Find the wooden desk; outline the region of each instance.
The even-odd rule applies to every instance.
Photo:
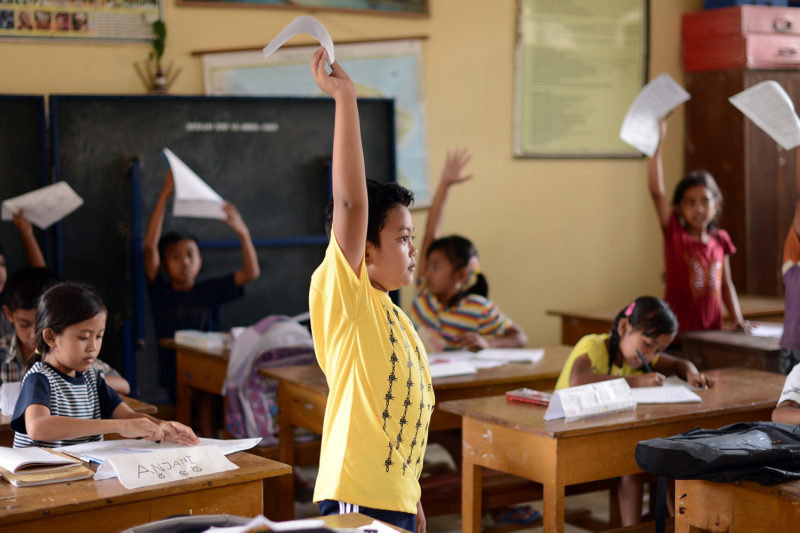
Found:
[[[544,407],[508,402],[503,396],[453,401],[440,405],[441,409],[461,416],[463,445],[462,480],[462,532],[476,532],[480,530],[482,468],[489,468],[523,477],[543,484],[543,525],[546,532],[563,531],[565,486],[640,472],[634,458],[635,445],[642,440],[673,435],[698,427],[713,428],[740,421],[768,420],[783,387],[784,376],[756,370],[731,368],[709,371],[718,379],[716,388],[699,392],[704,401],[695,404],[641,405],[635,410],[568,423],[563,420],[543,421]]]
[[[561,316],[561,343],[567,345],[573,345],[585,335],[593,333],[603,333],[609,331],[617,314],[627,303],[619,306],[576,309],[560,309],[546,310],[547,315]],[[744,319],[757,319],[761,321],[779,322],[783,321],[784,305],[784,298],[740,294],[739,299]]]
[[[179,514],[207,514],[226,513],[234,515],[254,516],[263,512],[264,491],[263,486],[266,479],[278,476],[291,476],[291,467],[277,462],[241,452],[228,456],[240,469],[139,489],[125,489],[117,479],[96,481],[92,479],[32,487],[18,488],[4,482],[0,484],[0,532],[20,531],[21,527],[28,533],[58,531],[71,532],[83,532],[94,527],[104,531],[116,531]]]
[[[279,381],[278,400],[280,417],[279,432],[279,460],[289,465],[295,465],[294,428],[301,427],[318,434],[322,432],[328,388],[324,374],[316,364],[260,369],[261,374]],[[558,345],[545,347],[545,357],[537,364],[519,363],[509,364],[489,369],[478,370],[477,374],[433,379],[433,385],[437,404],[445,401],[503,394],[508,390],[524,386],[544,390],[552,390],[571,348],[567,346]],[[461,428],[461,417],[435,408],[432,416],[429,431]],[[294,480],[288,478],[283,481],[286,485],[281,492],[287,494],[294,494]],[[292,506],[280,505],[288,512],[293,510]]]
[[[226,376],[228,360],[230,352],[226,349],[202,349],[175,343],[171,340],[160,340],[158,345],[174,350],[176,354],[176,417],[178,421],[191,427],[191,410],[193,390],[200,390],[215,394],[220,396]]]
[[[676,480],[676,506],[675,533],[688,533],[699,529],[704,531],[734,533],[747,533],[763,531],[782,532],[796,531],[800,522],[800,482],[797,481],[764,486],[752,481],[742,481],[730,483],[719,483],[703,480]]]
[[[774,337],[759,337],[745,334],[741,332],[728,330],[707,330],[679,334],[678,339],[682,346],[681,356],[688,359],[701,369],[709,369],[729,367],[742,367],[775,372],[780,372],[779,356],[780,352],[780,338]]]
[[[12,416],[10,415],[0,415],[0,446],[5,446],[9,447],[13,446],[13,439],[14,433],[9,426]],[[136,412],[154,415],[157,413],[157,406],[123,395],[122,397],[125,402]]]

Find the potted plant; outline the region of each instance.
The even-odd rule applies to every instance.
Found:
[[[170,63],[165,71],[162,67],[162,59],[165,51],[166,35],[166,26],[163,20],[159,19],[152,23],[153,32],[152,49],[149,54],[148,59],[144,64],[144,68],[140,67],[139,63],[135,61],[134,66],[137,73],[145,87],[149,92],[158,93],[166,93],[182,69],[178,68],[173,75],[173,62]]]

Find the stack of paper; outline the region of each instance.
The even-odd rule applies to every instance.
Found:
[[[2,220],[12,220],[13,215],[22,209],[24,213],[24,217],[33,224],[42,229],[46,229],[54,223],[62,219],[82,205],[83,199],[64,181],[59,182],[13,198],[7,199],[2,202]]]
[[[797,115],[790,97],[779,83],[773,80],[768,80],[757,84],[729,98],[729,101],[785,149],[789,150],[800,145],[800,120]]]
[[[175,188],[175,194],[173,206],[173,215],[176,216],[217,219],[223,219],[228,218],[222,208],[226,201],[210,187],[190,168],[168,148],[164,148],[163,152],[167,159],[172,171]]]
[[[620,138],[627,143],[650,157],[654,155],[660,139],[659,120],[680,104],[690,99],[690,95],[667,74],[663,73],[645,86],[640,92],[627,112],[622,124],[620,132]]]

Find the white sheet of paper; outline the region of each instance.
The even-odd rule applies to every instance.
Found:
[[[467,361],[451,361],[449,362],[438,362],[430,364],[430,372],[432,378],[438,378],[472,374],[478,372],[474,365]]]
[[[550,420],[564,418],[571,420],[601,414],[605,414],[636,408],[636,401],[631,392],[631,388],[623,378],[604,381],[558,390],[553,393],[550,403],[544,416],[544,420]]]
[[[319,519],[303,519],[280,522],[273,521],[260,514],[242,526],[220,527],[211,527],[205,532],[224,533],[247,533],[253,531],[260,531],[264,529],[271,531],[288,531],[313,529],[326,527],[324,521]]]
[[[796,114],[792,100],[780,84],[773,80],[767,80],[759,83],[729,98],[729,101],[787,151],[800,145],[800,120]]]
[[[689,93],[667,74],[663,73],[648,83],[639,93],[627,112],[622,124],[620,132],[620,138],[627,143],[650,157],[654,156],[660,137],[660,132],[658,120],[682,103],[690,99]]]
[[[396,533],[396,530],[383,523],[376,520],[373,520],[371,523],[357,528],[358,531],[370,532],[383,533]]]
[[[329,33],[322,23],[310,16],[306,15],[300,15],[292,21],[274,38],[270,42],[263,50],[264,58],[268,58],[287,41],[294,36],[301,33],[313,35],[326,50],[329,64],[333,64],[335,61],[333,41]]]
[[[754,336],[763,337],[781,337],[783,334],[783,324],[778,323],[772,324],[763,323],[759,323],[752,326],[750,334]]]
[[[636,399],[637,403],[648,404],[689,403],[701,402],[701,397],[684,386],[662,385],[664,386],[642,387],[637,387],[631,388],[632,395]]]
[[[515,362],[523,362],[538,363],[544,358],[544,349],[528,349],[506,348],[488,348],[474,353],[473,358],[477,359],[494,360],[506,363]]]
[[[8,416],[12,415],[21,390],[21,382],[7,382],[0,385],[0,412],[4,415]]]
[[[2,220],[12,220],[12,216],[20,210],[24,210],[24,217],[33,224],[41,229],[45,229],[67,216],[83,204],[83,200],[64,180],[54,184],[43,187],[16,197],[4,200],[0,211]]]
[[[221,208],[225,201],[191,169],[168,148],[164,148],[163,152],[167,159],[172,171],[175,187],[173,210],[173,216],[219,219],[225,219],[227,216]]]
[[[108,458],[98,470],[112,468],[123,486],[128,489],[154,485],[231,470],[240,468],[224,456],[217,446],[194,446],[190,447],[173,448],[127,455],[116,455]]]

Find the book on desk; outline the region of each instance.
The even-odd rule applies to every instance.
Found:
[[[84,479],[92,476],[94,472],[74,459],[56,451],[40,448],[16,448],[0,447],[0,475],[16,487],[30,486]]]

